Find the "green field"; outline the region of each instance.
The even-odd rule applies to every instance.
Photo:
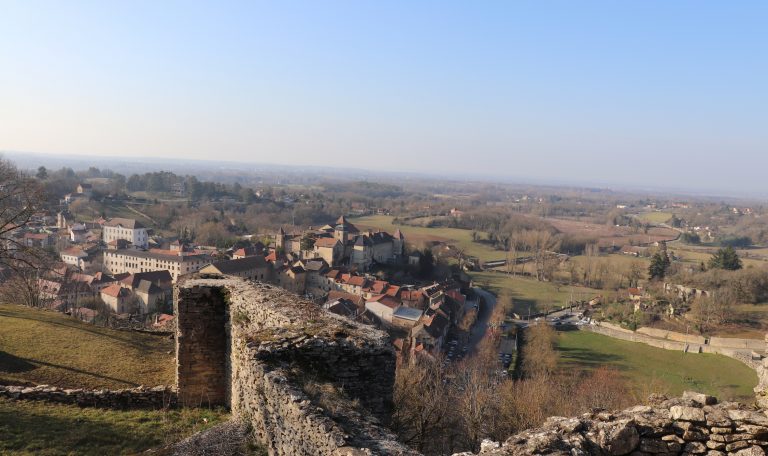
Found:
[[[673,214],[668,212],[657,212],[646,212],[638,214],[637,217],[640,220],[644,222],[654,223],[658,224],[667,222],[671,217],[672,219]]]
[[[377,215],[350,219],[351,222],[360,228],[377,228],[392,233],[398,229],[402,231],[408,243],[417,245],[430,241],[441,241],[453,244],[464,251],[465,255],[476,257],[483,261],[505,258],[505,252],[496,250],[485,244],[472,241],[472,230],[439,227],[437,228],[419,227],[407,225],[394,225],[392,216]],[[479,233],[483,238],[485,233]]]
[[[669,250],[679,257],[681,257],[683,262],[699,264],[703,262],[707,265],[713,254],[717,251],[718,247],[699,246],[692,246],[676,241],[668,245]],[[744,267],[748,267],[752,266],[757,267],[765,266],[768,262],[762,259],[752,258],[745,258],[745,253],[749,252],[749,254],[756,255],[763,255],[762,249],[748,250],[739,249],[738,252]]]
[[[113,330],[82,323],[63,314],[18,306],[0,304],[0,384],[45,384],[66,387],[101,388],[124,388],[142,385],[151,386],[173,384],[175,367],[173,351],[174,343],[166,337],[134,332]]]
[[[553,308],[567,305],[571,298],[575,300],[588,300],[601,294],[601,290],[597,290],[583,287],[559,285],[551,282],[541,282],[531,278],[490,272],[472,272],[471,275],[475,284],[498,295],[505,292],[512,297],[515,312],[521,315],[527,315],[530,306],[531,312],[544,311]]]
[[[654,391],[672,395],[679,395],[686,390],[692,390],[714,395],[722,399],[734,399],[748,401],[755,397],[752,388],[758,383],[755,372],[739,361],[721,355],[707,354],[685,354],[679,351],[671,351],[648,346],[643,344],[619,340],[606,336],[585,331],[567,331],[558,333],[558,349],[560,353],[560,364],[564,370],[589,370],[604,365],[619,369],[629,381],[635,394],[641,399]]]
[[[28,401],[13,402],[6,399],[0,399],[0,454],[7,455],[107,455],[134,454],[153,448],[173,443],[187,436],[228,419],[229,415],[224,410],[187,409],[164,411],[119,411]]]

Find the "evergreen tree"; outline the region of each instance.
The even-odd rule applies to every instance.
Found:
[[[434,256],[430,248],[425,248],[423,251],[419,261],[419,268],[418,275],[422,278],[430,278],[434,270],[435,262]]]
[[[668,269],[670,265],[670,260],[666,252],[667,251],[662,250],[653,255],[649,269],[649,275],[651,280],[664,278]]]
[[[726,246],[728,247],[721,248],[713,255],[709,262],[709,267],[713,268],[729,270],[737,270],[742,268],[742,263],[736,252],[732,246]]]
[[[300,242],[300,246],[301,250],[305,251],[309,251],[312,250],[315,244],[315,240],[312,236],[306,235],[304,236],[303,236]]]

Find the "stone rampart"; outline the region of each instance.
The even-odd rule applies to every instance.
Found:
[[[270,455],[361,455],[366,454],[417,455],[397,440],[385,426],[391,414],[395,367],[394,351],[385,333],[322,311],[314,304],[276,287],[234,279],[196,277],[185,280],[176,287],[175,306],[177,325],[177,378],[179,401],[185,405],[219,404],[231,407],[234,417],[251,424],[254,436],[266,447]]]

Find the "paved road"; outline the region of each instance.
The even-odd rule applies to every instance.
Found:
[[[496,304],[496,297],[491,293],[478,287],[474,287],[473,289],[476,294],[485,299],[485,305],[481,306],[478,315],[477,321],[472,329],[468,344],[470,353],[475,353],[477,344],[482,340],[488,330],[488,323],[491,315]]]
[[[496,304],[496,296],[489,292],[479,287],[474,287],[473,290],[479,296],[485,298],[485,305],[481,306],[477,321],[473,327],[472,332],[469,338],[468,345],[470,354],[476,353],[477,344],[485,337],[489,330],[488,325],[491,315]],[[580,319],[576,315],[581,312],[575,308],[570,312],[570,316],[566,316],[569,312],[567,308],[561,311],[555,312],[540,320],[545,321],[551,325],[555,325],[554,317],[557,317],[561,323],[574,324]],[[512,323],[522,327],[526,326],[530,323],[534,323],[524,320],[512,320]]]

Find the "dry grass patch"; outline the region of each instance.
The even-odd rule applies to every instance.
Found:
[[[151,386],[173,384],[175,367],[172,341],[165,336],[158,336],[129,331],[120,331],[103,328],[80,322],[63,314],[13,305],[0,305],[0,383],[11,384],[45,384],[64,387],[101,388],[117,389],[142,385]]]
[[[200,409],[119,411],[91,408],[82,408],[72,405],[25,401],[15,402],[0,398],[0,455],[29,455],[42,456],[65,455],[121,455],[136,454],[152,448],[170,444],[228,419],[229,415],[223,410]]]

